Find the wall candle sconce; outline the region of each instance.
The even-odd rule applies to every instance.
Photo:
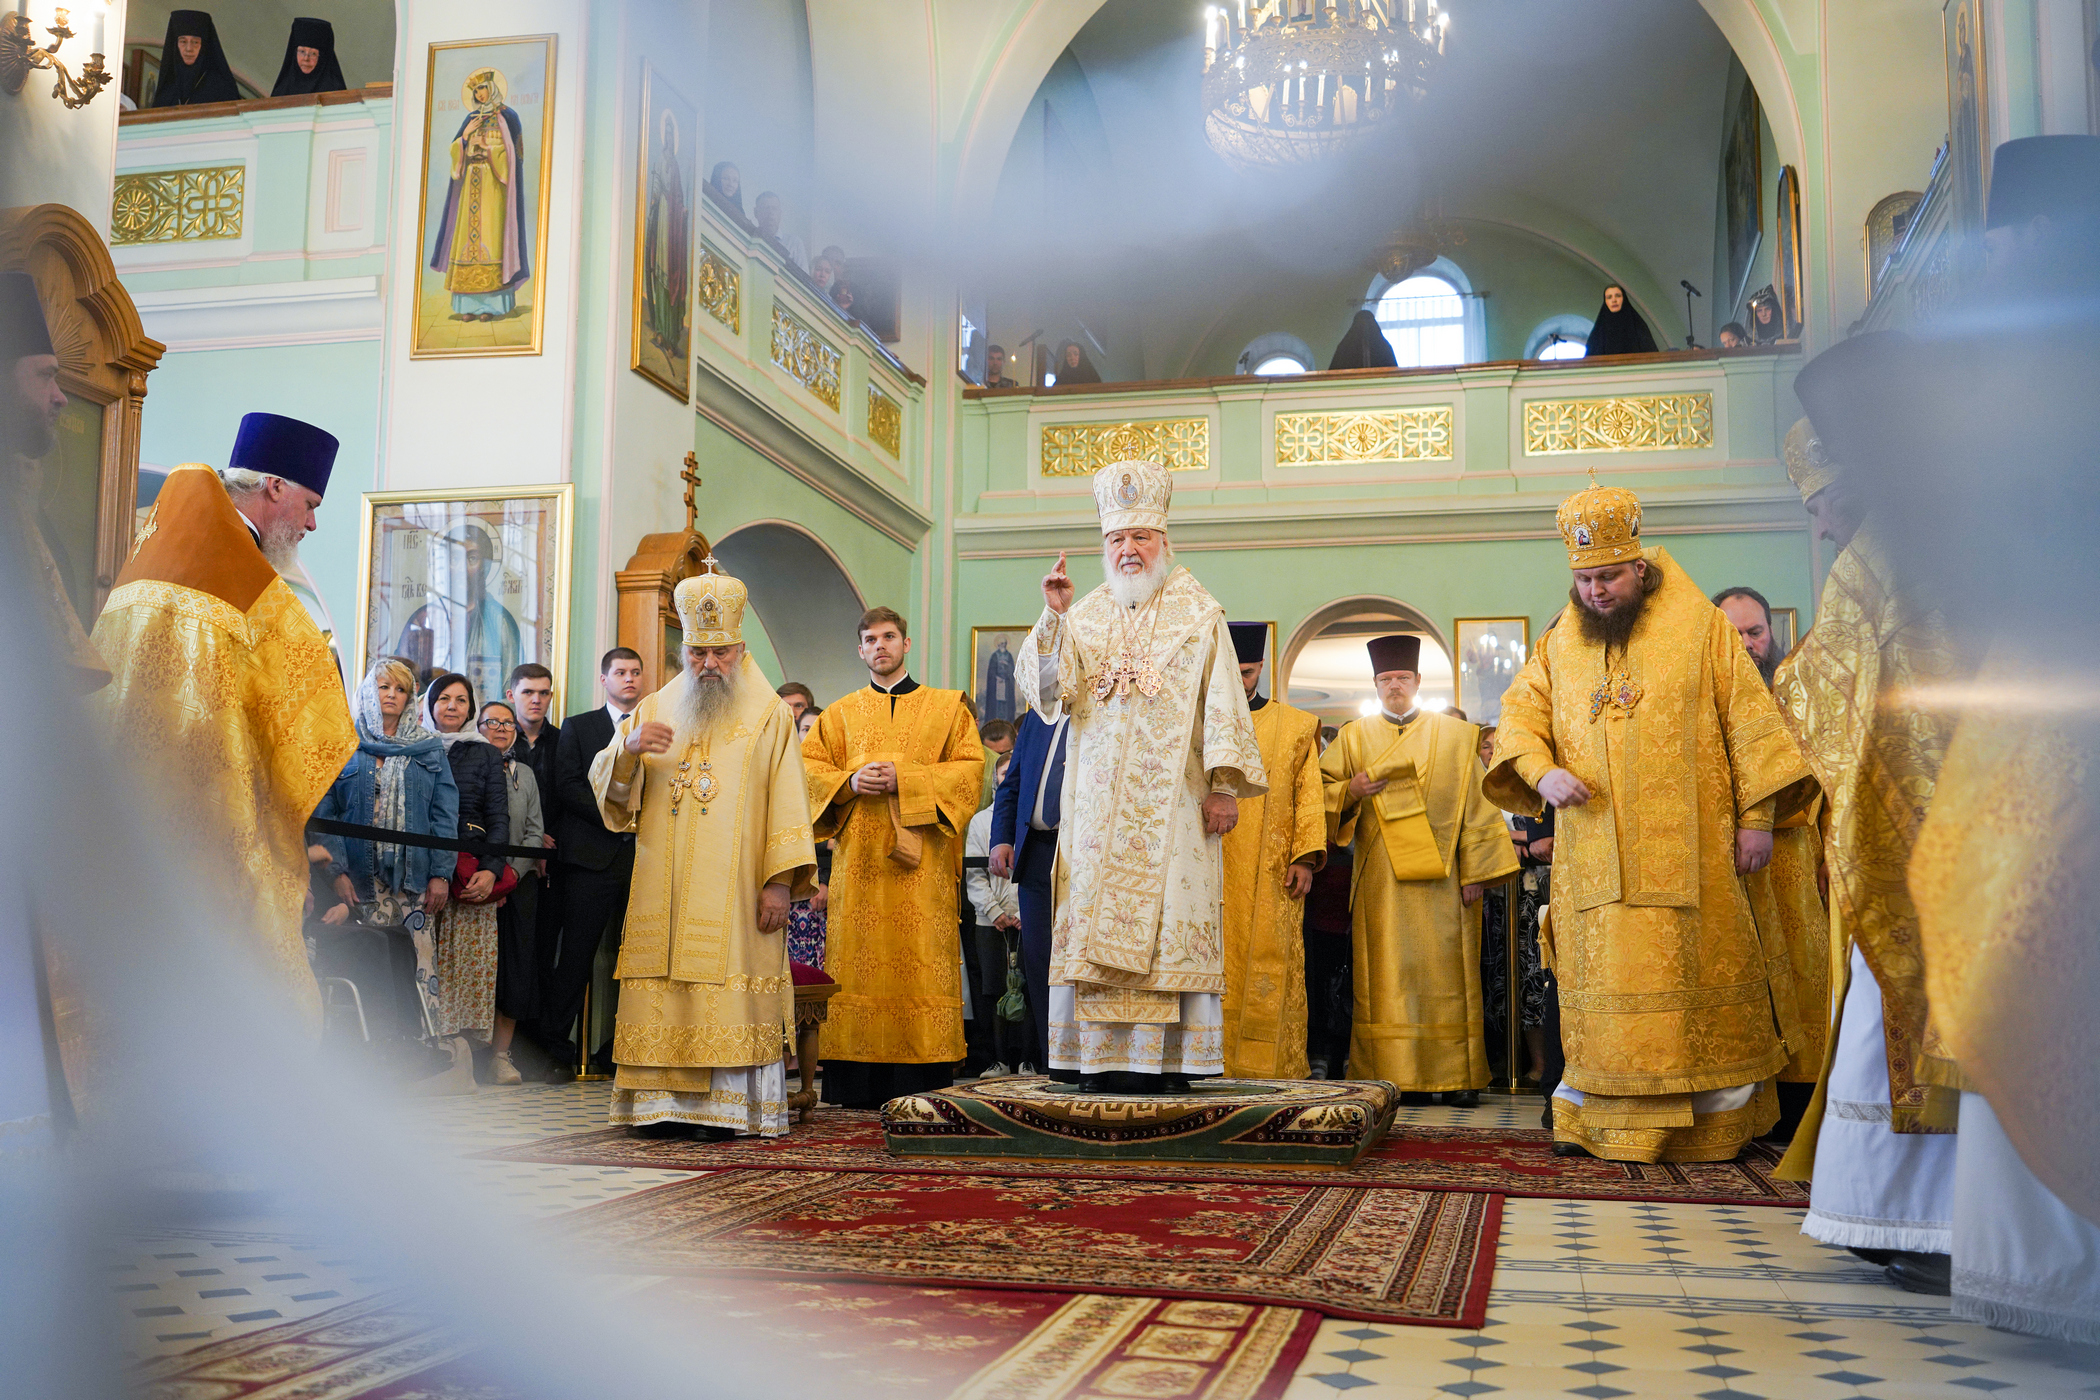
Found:
[[[54,23],[45,30],[52,40],[48,47],[36,46],[25,0],[19,11],[0,15],[0,87],[10,94],[20,94],[33,70],[50,69],[56,74],[52,94],[71,110],[87,105],[109,82],[112,75],[104,66],[104,54],[94,51],[76,77],[56,55],[63,42],[76,36],[69,27],[69,10],[61,7],[53,11]],[[98,5],[93,12],[94,36],[92,43],[98,50],[102,42],[103,14]]]

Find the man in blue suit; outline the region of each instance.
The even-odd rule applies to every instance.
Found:
[[[1048,725],[1032,710],[1023,713],[1006,777],[996,792],[990,834],[989,868],[992,874],[1015,880],[1019,892],[1022,964],[1033,1036],[1031,1065],[1047,1067],[1048,990],[1054,909],[1052,874],[1057,846],[1069,720],[1064,717]],[[1048,1070],[1051,1078],[1076,1082],[1077,1071]]]

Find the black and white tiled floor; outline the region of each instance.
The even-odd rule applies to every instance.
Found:
[[[1478,1331],[1326,1322],[1284,1400],[1583,1397],[1696,1397],[1700,1400],[1980,1400],[2100,1400],[2100,1350],[2040,1342],[1952,1320],[1945,1301],[1901,1293],[1854,1257],[1802,1237],[1794,1210],[1509,1198],[1505,1205],[1499,1262],[1485,1326]],[[137,1358],[165,1356],[327,1310],[380,1286],[349,1249],[299,1237],[266,1221],[233,1221],[121,1240],[100,1263],[129,1325],[125,1346]],[[602,1083],[518,1088],[403,1104],[403,1121],[435,1151],[458,1157],[498,1146],[603,1126],[610,1087]],[[519,1218],[541,1218],[686,1177],[672,1171],[461,1161],[480,1195]],[[1403,1108],[1403,1123],[1536,1127],[1538,1100],[1487,1097],[1478,1109]]]

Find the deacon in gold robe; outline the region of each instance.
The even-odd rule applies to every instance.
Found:
[[[310,424],[262,412],[245,416],[224,473],[191,463],[171,471],[93,630],[94,646],[113,668],[112,683],[86,702],[102,722],[119,765],[151,779],[171,814],[165,828],[204,883],[225,897],[225,924],[269,982],[317,1036],[322,1022],[318,985],[307,960],[301,924],[310,875],[304,825],[358,743],[341,676],[321,631],[278,572],[295,561],[298,541],[313,528],[337,450],[337,439]]]
[[[1449,1104],[1472,1108],[1489,1080],[1480,961],[1483,886],[1516,873],[1520,863],[1504,821],[1482,792],[1478,727],[1450,716],[1421,710],[1413,702],[1420,683],[1420,637],[1396,634],[1368,642],[1382,713],[1345,724],[1321,760],[1329,839],[1353,848],[1352,922],[1355,994],[1349,1073],[1355,1078],[1388,1080],[1409,1095],[1443,1094]]]
[[[1127,461],[1102,468],[1092,483],[1103,534],[1104,583],[1076,602],[1064,555],[1042,583],[1046,606],[1023,648],[1017,678],[1021,699],[1049,724],[1071,714],[1054,890],[1048,1051],[1053,1078],[1075,1079],[1085,1092],[1142,1093],[1185,1090],[1190,1078],[1222,1073],[1222,996],[1225,991],[1220,841],[1239,821],[1239,802],[1265,794],[1268,782],[1222,607],[1175,559],[1166,535],[1172,478],[1157,461]]]
[[[1556,1152],[1637,1161],[1725,1161],[1777,1120],[1776,1096],[1764,1084],[1788,1062],[1781,1021],[1790,974],[1785,948],[1763,945],[1739,876],[1769,862],[1772,826],[1806,798],[1808,770],[1734,629],[1665,550],[1640,545],[1640,504],[1632,492],[1593,485],[1562,503],[1557,519],[1575,578],[1570,600],[1507,692],[1486,796],[1507,810],[1534,816],[1550,801],[1558,810],[1546,952],[1558,977],[1567,1072],[1553,1102]]]
[[[1823,1062],[1831,1018],[1832,960],[1828,917],[1817,874],[1822,866],[1821,789],[1811,801],[1774,827],[1772,859],[1764,870],[1747,873],[1743,882],[1764,942],[1786,946],[1793,978],[1793,994],[1800,1035],[1788,1038],[1789,1062],[1777,1077],[1781,1117],[1770,1138],[1790,1142],[1808,1106]],[[1739,585],[1715,595],[1714,601],[1742,637],[1745,650],[1768,685],[1792,664],[1778,656],[1768,601],[1758,590]],[[1805,448],[1806,431],[1799,427],[1786,441],[1789,460]]]
[[[1308,1011],[1304,971],[1304,900],[1326,858],[1326,825],[1319,774],[1318,717],[1256,692],[1264,667],[1269,628],[1266,623],[1231,623],[1230,629],[1256,740],[1269,780],[1269,793],[1240,803],[1238,823],[1223,838],[1225,990],[1222,997],[1224,1073],[1235,1078],[1305,1078],[1310,1071],[1306,1040]]]
[[[1941,617],[1896,586],[1892,564],[1845,473],[1818,438],[1797,425],[1800,448],[1787,461],[1819,536],[1840,548],[1822,591],[1816,624],[1798,649],[1777,698],[1830,804],[1826,852],[1838,955],[1839,1011],[1815,1097],[1779,1174],[1814,1180],[1803,1232],[1824,1242],[1870,1253],[1899,1285],[1917,1291],[1947,1293],[1960,1084],[1948,1050],[1930,1025],[1918,914],[1906,884],[1908,866],[1955,724],[1951,711],[1932,709],[1921,696],[1971,675]],[[1821,354],[1797,377],[1796,392],[1814,419],[1841,413],[1852,382],[1888,349],[1887,338],[1862,335]]]
[[[785,1054],[794,1042],[793,993],[785,931],[790,902],[814,893],[815,855],[793,717],[747,654],[740,631],[748,590],[709,559],[706,573],[680,581],[673,594],[683,630],[682,671],[623,720],[590,767],[590,782],[608,830],[637,833],[635,867],[615,974],[621,983],[613,1042],[615,1072],[610,1123],[635,1126],[643,1136],[782,1136],[789,1130]]]
[[[958,895],[967,825],[978,809],[985,756],[962,691],[924,687],[907,674],[910,643],[905,621],[894,609],[869,609],[859,624],[859,653],[871,683],[828,706],[803,742],[809,802],[817,839],[834,838],[824,968],[842,989],[831,999],[823,1039],[824,1101],[872,1109],[899,1095],[950,1086],[954,1067],[965,1055]]]

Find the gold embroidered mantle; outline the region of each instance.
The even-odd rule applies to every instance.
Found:
[[[1148,624],[1144,665],[1159,682],[1152,696],[1137,687],[1099,699],[1096,682],[1109,674],[1128,615],[1103,585],[1077,601],[1062,618],[1046,609],[1023,649],[1016,676],[1022,702],[1052,722],[1067,708],[1071,716],[1058,860],[1063,876],[1054,919],[1051,981],[1074,986],[1082,1020],[1174,1022],[1182,992],[1223,993],[1225,985],[1220,918],[1220,841],[1204,834],[1200,806],[1215,782],[1242,799],[1266,793],[1267,781],[1222,607],[1186,570],[1176,565],[1157,596],[1156,624]],[[1058,694],[1042,695],[1037,658],[1056,655]]]
[[[162,827],[183,843],[185,855],[230,905],[227,920],[318,1035],[321,999],[304,948],[302,917],[308,877],[304,824],[356,748],[357,737],[339,675],[324,638],[304,607],[263,557],[214,472],[188,465],[168,474],[148,529],[120,574],[93,631],[93,644],[114,672],[111,683],[85,702],[100,719],[120,766],[147,777],[171,814]]]
[[[1913,845],[1929,808],[1954,725],[1953,716],[1919,702],[1919,689],[1956,682],[1969,673],[1939,618],[1910,606],[1892,585],[1890,565],[1869,524],[1839,553],[1826,582],[1815,625],[1781,671],[1776,697],[1830,804],[1827,849],[1831,893],[1846,938],[1857,942],[1881,989],[1895,1131],[1951,1131],[1954,1112],[1952,1093],[1931,1093],[1932,1085],[1958,1085],[1950,1053],[1928,1026],[1925,975],[1917,912],[1905,880]]]
[[[842,988],[830,1002],[823,1044],[826,1059],[889,1064],[937,1064],[963,1058],[958,902],[964,834],[978,806],[985,755],[960,691],[920,686],[897,698],[865,686],[826,708],[802,747],[817,838],[836,837],[827,921],[826,969]],[[894,763],[898,776],[897,815],[922,841],[919,864],[910,869],[889,857],[895,840],[889,799],[855,796],[848,782],[860,768],[875,760]]]
[[[1223,1043],[1226,1075],[1237,1078],[1303,1078],[1309,1071],[1306,1041],[1308,1010],[1303,968],[1303,901],[1290,896],[1283,886],[1287,867],[1303,859],[1316,871],[1325,863],[1326,827],[1320,779],[1317,716],[1272,699],[1250,716],[1270,786],[1268,794],[1241,801],[1236,827],[1223,838],[1223,944],[1226,979],[1223,1006]]]
[[[1630,709],[1613,702],[1593,718],[1592,698],[1606,679],[1604,646],[1585,638],[1570,606],[1549,630],[1505,696],[1493,766],[1482,784],[1489,799],[1506,810],[1535,815],[1543,806],[1535,785],[1550,767],[1564,767],[1591,789],[1590,802],[1558,810],[1551,917],[1570,1085],[1591,1096],[1677,1096],[1753,1083],[1774,1074],[1788,1059],[1779,1037],[1792,1000],[1788,951],[1762,945],[1735,867],[1736,832],[1790,817],[1809,796],[1808,769],[1733,628],[1664,550],[1646,556],[1665,571],[1631,637],[1623,666],[1637,697]],[[1691,1127],[1688,1100],[1679,1116]]]
[[[645,698],[591,764],[590,779],[607,829],[637,833],[636,860],[616,973],[623,983],[613,1046],[623,1088],[662,1087],[635,1079],[635,1071],[759,1065],[778,1060],[793,1037],[793,1005],[784,932],[761,933],[755,922],[760,890],[777,876],[787,876],[793,898],[807,898],[814,890],[815,857],[793,719],[748,654],[743,658],[737,707],[717,723],[706,749],[718,790],[707,803],[672,783],[692,752],[689,733],[679,732],[668,752],[622,761],[627,735],[646,720],[672,724],[691,679],[683,669],[664,688]],[[705,1092],[707,1077],[688,1075],[674,1087]],[[631,768],[630,787],[623,798],[613,792],[621,768]]]
[[[1356,993],[1350,1059],[1354,1076],[1387,1079],[1406,1091],[1441,1092],[1483,1088],[1488,1082],[1480,966],[1480,905],[1464,906],[1462,886],[1500,881],[1520,868],[1506,825],[1481,790],[1477,727],[1446,715],[1423,711],[1402,730],[1380,715],[1349,722],[1321,758],[1329,838],[1353,849],[1351,904]],[[1388,781],[1386,791],[1360,801],[1348,793],[1349,780],[1360,771]]]

